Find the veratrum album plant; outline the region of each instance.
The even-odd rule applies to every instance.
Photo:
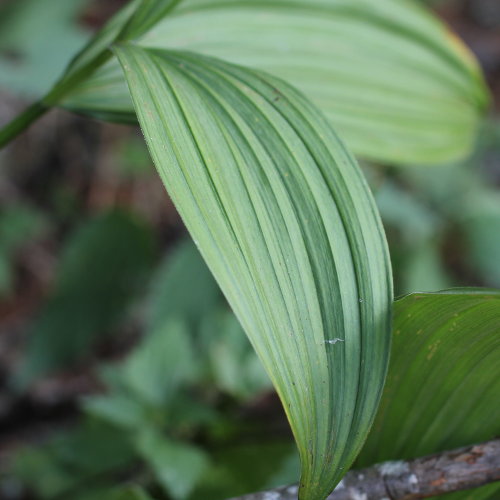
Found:
[[[46,110],[58,106],[105,120],[139,123],[158,173],[193,239],[245,331],[279,395],[291,427],[301,458],[299,500],[324,500],[352,465],[366,440],[379,408],[389,363],[393,317],[392,273],[384,230],[368,185],[354,156],[398,166],[413,163],[430,165],[463,157],[471,150],[479,120],[489,100],[481,73],[467,49],[414,1],[392,0],[132,0],[120,11],[72,61],[56,85],[42,98],[0,132],[0,144],[6,144]],[[454,442],[452,433],[443,437],[442,426],[452,418],[438,395],[420,394],[410,421],[398,416],[397,407],[407,397],[403,373],[418,387],[434,356],[444,358],[434,374],[448,384],[468,383],[465,376],[484,360],[480,352],[494,352],[490,334],[499,309],[499,293],[461,290],[406,298],[396,303],[395,345],[388,386],[376,424],[377,434],[370,437],[359,461],[366,463],[405,454],[405,446],[418,439],[424,453]],[[437,349],[448,343],[458,349],[442,319],[458,317],[457,330],[463,331],[462,316],[472,323],[470,309],[484,308],[483,317],[492,317],[481,326],[476,352],[463,351],[469,361],[448,368],[447,356]],[[428,415],[418,414],[430,396],[438,421],[427,426]],[[499,383],[486,367],[480,376],[482,384]],[[481,423],[482,431],[495,424]]]

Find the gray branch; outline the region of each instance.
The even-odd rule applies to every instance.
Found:
[[[368,468],[348,472],[327,500],[413,500],[426,498],[456,491],[475,488],[496,481],[500,481],[500,439],[407,461],[394,461],[378,464]],[[294,485],[263,492],[246,495],[232,500],[297,500],[298,487]]]

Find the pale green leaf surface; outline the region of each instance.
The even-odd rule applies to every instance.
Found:
[[[487,101],[485,86],[475,61],[461,43],[421,7],[409,1],[396,0],[238,0],[185,0],[143,37],[139,44],[149,47],[187,50],[218,57],[228,61],[265,70],[295,85],[323,110],[354,152],[365,157],[396,163],[438,163],[462,156],[470,150],[479,116]],[[115,62],[111,61],[92,78],[84,82],[64,103],[66,107],[109,119],[135,121],[135,116],[123,78]]]
[[[498,364],[500,353],[500,291],[484,289],[458,289],[434,293],[415,293],[396,301],[393,344],[389,372],[379,412],[371,433],[360,456],[361,466],[385,460],[411,458],[471,444],[492,438],[500,434],[500,408],[498,404],[500,389],[500,376]]]
[[[368,431],[378,403],[385,374],[389,348],[392,295],[391,274],[384,233],[373,200],[356,162],[346,151],[322,115],[301,94],[276,78],[195,54],[146,50],[128,45],[117,49],[153,160],[181,216],[255,348],[281,398],[297,442],[302,461],[301,499],[308,500],[325,498],[354,459]]]

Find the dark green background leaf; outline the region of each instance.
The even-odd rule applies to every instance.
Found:
[[[19,387],[24,387],[35,377],[61,368],[87,355],[91,346],[103,335],[108,333],[119,320],[124,320],[124,312],[134,295],[143,284],[152,263],[153,253],[153,239],[148,226],[126,213],[117,211],[102,214],[81,226],[72,237],[63,252],[53,290],[31,330],[25,360],[16,375],[14,383]]]
[[[37,236],[41,234],[44,224],[44,220],[42,216],[33,209],[28,206],[20,204],[12,204],[7,207],[1,207],[0,218],[0,298],[9,295],[14,285],[14,266],[19,251],[29,242],[33,241]]]
[[[500,291],[465,289],[457,289],[436,293],[414,293],[395,302],[394,336],[390,368],[379,412],[371,433],[361,455],[360,462],[365,465],[385,460],[411,458],[491,439],[500,433],[500,408],[498,404],[500,381],[498,362],[500,351]]]

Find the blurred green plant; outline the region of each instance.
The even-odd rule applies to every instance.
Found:
[[[13,467],[14,477],[22,481],[42,499],[56,498],[65,495],[74,495],[74,498],[83,498],[87,495],[92,495],[94,490],[97,491],[114,486],[113,474],[122,468],[127,468],[133,465],[134,457],[131,445],[119,430],[102,422],[88,420],[70,431],[62,432],[39,448],[27,447],[18,451]]]
[[[44,225],[43,217],[34,209],[25,204],[17,203],[1,209],[0,216],[0,298],[8,297],[12,293],[14,285],[14,279],[15,263],[18,253],[23,247],[27,243],[34,240],[43,231]]]
[[[482,125],[478,143],[472,155],[464,161],[424,168],[413,166],[404,170],[383,170],[367,167],[369,177],[387,232],[394,267],[396,295],[400,295],[414,291],[431,291],[456,286],[474,285],[500,287],[498,257],[500,250],[498,236],[500,201],[498,190],[497,163],[500,152],[498,146],[499,128],[497,119],[486,119]]]
[[[215,411],[210,395],[214,389],[231,395],[241,401],[250,401],[270,386],[265,381],[251,392],[246,389],[256,373],[244,365],[233,372],[230,387],[225,377],[217,377],[227,359],[232,367],[241,349],[240,345],[232,352],[234,338],[223,347],[229,352],[215,364],[207,363],[207,348],[217,349],[217,341],[204,327],[216,308],[223,308],[224,304],[209,272],[192,243],[185,242],[166,258],[163,270],[152,283],[148,309],[152,318],[166,290],[186,289],[182,285],[188,276],[193,287],[207,292],[193,297],[186,293],[163,318],[166,330],[158,335],[150,328],[141,342],[124,361],[102,368],[102,378],[108,389],[106,395],[87,397],[83,406],[89,417],[79,430],[58,436],[50,446],[21,450],[16,463],[15,476],[33,487],[44,498],[54,498],[61,494],[88,495],[89,483],[101,491],[113,483],[111,471],[139,470],[136,480],[150,484],[157,481],[171,498],[203,498],[214,500],[293,481],[299,468],[298,458],[288,439],[270,440],[257,437],[266,427],[265,421],[259,424],[256,442],[233,445],[227,438],[245,433],[245,427],[221,409]],[[358,465],[368,465],[379,460],[414,457],[493,437],[498,430],[498,415],[493,396],[497,391],[496,362],[500,348],[497,335],[500,312],[498,291],[458,289],[438,293],[413,294],[396,301],[392,361],[377,420],[358,461]],[[209,448],[192,443],[201,432],[212,437]],[[482,489],[485,498],[494,498],[499,485],[492,485]],[[257,369],[255,354],[246,340],[249,364]],[[76,450],[79,464],[74,466],[72,455],[63,450]],[[74,444],[81,437],[88,443],[85,447]],[[104,444],[110,448],[105,455],[99,451]],[[177,330],[180,324],[186,325],[182,334]],[[122,451],[114,452],[115,446],[123,446]],[[243,388],[243,392],[233,390],[234,386]],[[241,333],[233,337],[245,340]],[[455,498],[467,498],[464,493]],[[184,479],[178,484],[178,475]]]
[[[76,362],[86,356],[97,339],[101,337],[103,332],[109,333],[118,321],[125,321],[123,311],[143,284],[152,263],[154,247],[150,228],[129,214],[117,211],[102,214],[84,224],[70,237],[62,254],[54,287],[40,314],[33,324],[24,360],[15,375],[12,384],[18,389],[24,389],[36,378]]]
[[[82,406],[88,416],[76,430],[57,436],[45,449],[27,448],[18,453],[13,475],[31,487],[45,500],[70,494],[87,499],[89,482],[100,492],[112,485],[111,472],[125,471],[134,466],[150,471],[164,490],[173,498],[190,498],[190,492],[197,487],[194,499],[203,491],[204,498],[219,498],[220,492],[245,492],[245,486],[258,487],[282,461],[288,459],[292,449],[289,439],[278,439],[276,443],[262,443],[270,457],[262,462],[261,471],[245,479],[237,477],[253,460],[260,446],[224,446],[214,452],[214,463],[200,446],[191,444],[190,440],[202,431],[217,441],[237,432],[244,425],[228,421],[228,417],[213,408],[212,395],[215,388],[238,401],[248,401],[271,386],[243,333],[233,315],[229,313],[214,279],[192,243],[184,242],[169,254],[152,281],[146,307],[145,336],[124,361],[102,366],[100,376],[107,389],[106,394],[86,397]],[[85,446],[78,446],[79,439],[86,441]],[[108,446],[105,455],[100,451],[103,446]],[[226,356],[217,357],[222,348]],[[244,361],[235,369],[238,360]]]

